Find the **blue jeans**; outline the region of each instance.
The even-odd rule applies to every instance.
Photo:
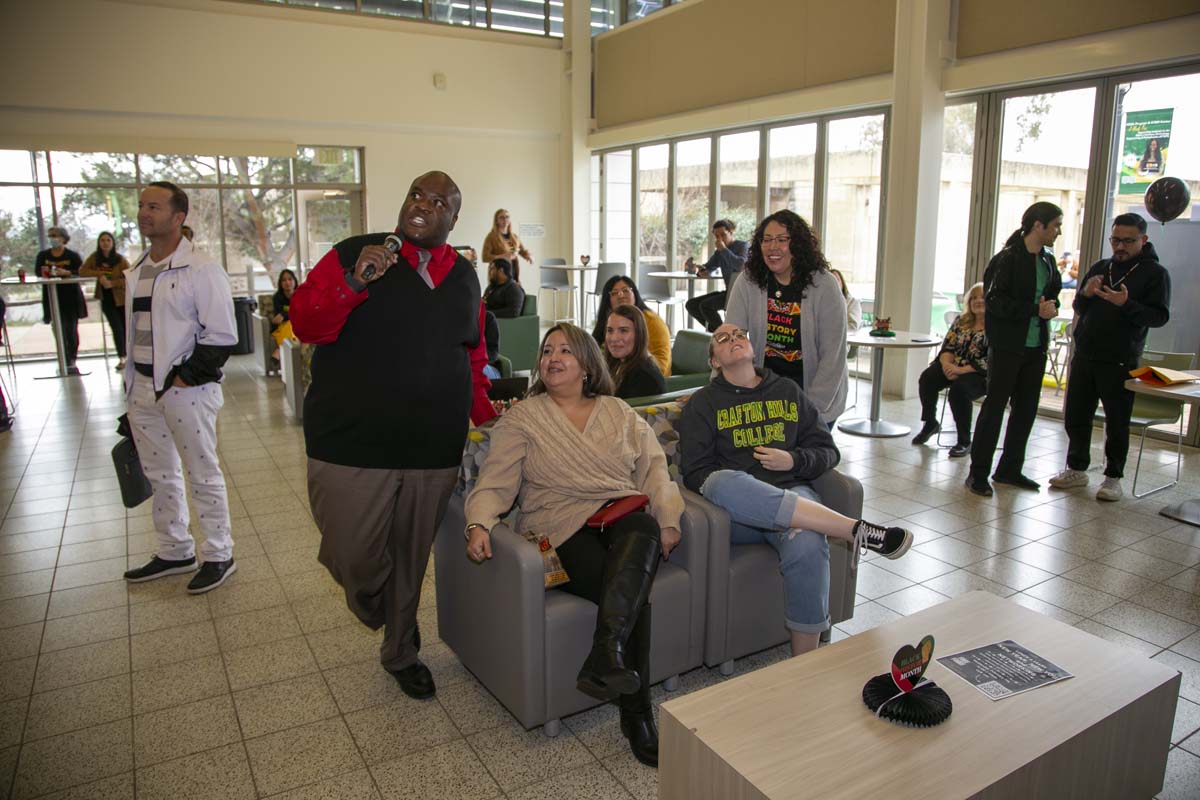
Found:
[[[778,552],[785,588],[786,628],[799,633],[820,633],[830,628],[829,605],[829,546],[826,536],[810,530],[788,528],[798,499],[802,497],[820,503],[820,497],[808,484],[800,483],[787,489],[781,489],[738,470],[720,470],[710,474],[700,489],[705,498],[729,512],[731,519],[731,543],[736,544],[766,543]]]

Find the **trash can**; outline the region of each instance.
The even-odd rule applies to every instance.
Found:
[[[232,354],[249,354],[254,352],[255,346],[253,331],[253,319],[252,314],[257,304],[253,298],[246,296],[234,297],[234,308],[238,339],[237,343],[232,350]]]

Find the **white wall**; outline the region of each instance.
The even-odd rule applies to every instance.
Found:
[[[0,49],[0,137],[35,149],[41,136],[68,136],[76,149],[87,149],[89,139],[135,136],[142,140],[264,141],[365,147],[368,229],[391,229],[411,178],[431,168],[451,173],[463,191],[464,205],[452,243],[481,245],[496,207],[507,207],[516,221],[546,223],[546,239],[527,242],[536,257],[557,255],[561,237],[560,202],[561,49],[559,41],[328,12],[206,0],[40,0],[36,3],[0,3],[6,46]],[[434,89],[433,72],[445,73],[447,89]],[[52,31],[58,44],[48,50],[44,43]],[[96,42],[111,43],[98,53]]]

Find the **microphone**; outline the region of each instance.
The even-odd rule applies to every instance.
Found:
[[[396,234],[390,234],[385,239],[383,243],[383,247],[393,254],[399,254],[402,246],[402,241]],[[364,267],[362,275],[364,282],[372,279],[375,275],[377,271],[374,265],[369,264]]]

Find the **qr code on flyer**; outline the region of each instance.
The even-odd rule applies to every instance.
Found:
[[[996,681],[991,681],[977,685],[978,689],[993,699],[1009,696],[1011,692],[1007,687]]]

